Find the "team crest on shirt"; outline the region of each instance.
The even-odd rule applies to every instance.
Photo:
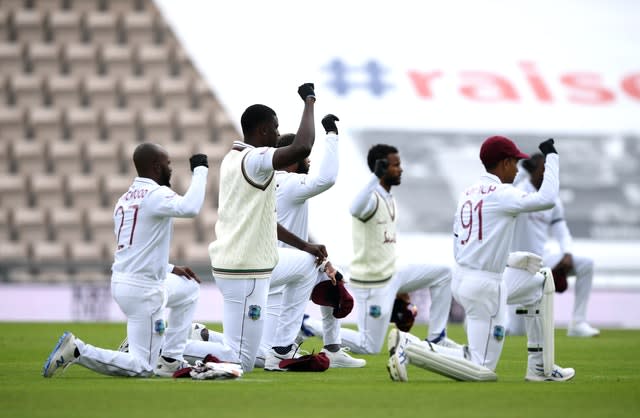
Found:
[[[377,318],[381,316],[381,307],[378,305],[371,305],[369,309],[369,315],[373,317],[373,318]]]
[[[501,341],[504,339],[505,335],[505,329],[503,326],[497,325],[496,325],[493,330],[493,336],[497,341]]]
[[[254,321],[260,319],[261,313],[261,307],[258,305],[250,305],[248,309],[248,317]]]

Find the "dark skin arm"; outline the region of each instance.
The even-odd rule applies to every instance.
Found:
[[[318,265],[329,256],[324,245],[318,244],[312,244],[299,238],[278,223],[277,228],[277,238],[281,241],[296,248],[309,253],[317,258],[316,262]]]
[[[304,109],[300,124],[294,140],[291,145],[276,149],[273,158],[273,166],[275,170],[280,170],[305,158],[310,154],[315,138],[314,109],[315,97],[310,96],[305,98],[304,103]]]
[[[197,283],[201,283],[201,281],[192,269],[186,266],[174,266],[172,273],[182,277],[188,280],[193,280],[197,282]]]

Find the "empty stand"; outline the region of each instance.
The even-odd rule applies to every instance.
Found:
[[[22,139],[13,141],[11,148],[11,157],[16,164],[17,171],[23,175],[27,176],[33,173],[44,173],[48,171],[46,141],[38,141]]]
[[[91,173],[108,176],[117,175],[121,172],[121,147],[119,142],[113,141],[98,142],[96,141],[91,143],[86,144],[84,148],[84,155],[88,170]]]
[[[176,126],[182,141],[194,143],[201,143],[211,141],[212,137],[209,113],[207,109],[184,109],[176,111]]]
[[[100,178],[96,175],[82,175],[76,174],[67,176],[66,187],[66,193],[69,199],[70,205],[78,209],[88,209],[100,207],[104,205],[102,197],[101,188],[102,188]]]
[[[124,32],[124,37],[127,43],[136,46],[155,43],[156,37],[154,27],[154,16],[147,12],[131,12],[129,13],[124,13],[122,19],[122,28]]]
[[[53,172],[59,175],[80,175],[84,170],[84,164],[82,152],[82,143],[75,141],[58,141],[51,141],[48,148],[48,159]]]
[[[191,266],[200,265],[210,265],[210,259],[208,251],[208,242],[189,242],[182,245],[181,250],[184,263]],[[209,277],[201,277],[201,279],[209,279]]]
[[[81,26],[81,15],[77,12],[73,10],[54,10],[49,13],[48,25],[51,38],[56,44],[61,45],[72,43],[78,43],[83,41],[83,34]]]
[[[127,107],[136,110],[146,109],[155,107],[155,101],[152,82],[149,78],[133,77],[123,77],[118,85],[120,95],[125,98],[124,103]]]
[[[21,109],[14,107],[0,107],[0,138],[5,139],[10,139],[23,137],[26,135],[27,131],[25,124],[25,112]]]
[[[118,16],[112,13],[99,11],[91,11],[86,13],[83,21],[84,23],[84,28],[90,41],[94,44],[103,45],[119,43],[121,42],[118,29],[119,25]]]
[[[22,9],[15,10],[13,18],[15,29],[15,36],[17,40],[22,43],[42,42],[45,41],[45,34],[43,29],[44,25],[44,15],[37,9]]]
[[[120,95],[116,88],[116,79],[109,76],[86,76],[82,84],[82,93],[84,97],[84,102],[93,108],[100,109],[114,108],[120,106],[121,102]]]
[[[84,108],[73,108],[67,109],[65,113],[66,131],[69,138],[85,142],[89,139],[96,139],[102,137],[101,125],[99,123],[99,116],[98,109],[86,107]]]
[[[172,78],[168,77],[164,78],[158,79],[154,85],[155,94],[157,97],[161,106],[172,110],[187,109],[193,107],[194,102],[191,91],[191,84],[189,80],[182,78]]]
[[[112,209],[123,194],[127,192],[133,181],[132,177],[125,175],[105,175],[103,179],[104,189],[104,195],[106,206]]]
[[[117,109],[105,109],[103,112],[103,121],[105,128],[106,136],[110,141],[131,142],[137,141],[139,137],[138,128],[136,117],[136,113],[130,109]]]
[[[97,74],[101,69],[97,45],[90,44],[67,44],[62,47],[62,65],[64,72],[76,77],[83,77]]]
[[[164,144],[174,140],[173,112],[165,109],[145,109],[140,112],[140,123],[143,134],[143,140]]]
[[[27,186],[26,177],[21,174],[5,174],[0,177],[0,206],[4,208],[27,207],[30,202],[29,195],[27,191]]]
[[[140,45],[136,50],[135,58],[138,66],[137,69],[137,74],[141,75],[147,78],[159,78],[171,74],[170,67],[170,57],[171,51],[166,46],[160,45]]]
[[[87,211],[87,223],[90,233],[90,240],[95,243],[101,244],[109,248],[114,248],[115,242],[114,224],[113,215],[113,204],[108,208],[97,208]]]
[[[134,75],[136,70],[136,66],[133,60],[133,51],[128,45],[106,44],[101,49],[98,55],[100,70],[100,74],[108,74],[114,77],[122,77]]]
[[[50,232],[48,226],[48,213],[44,208],[36,207],[14,207],[13,214],[14,229],[15,229],[17,235],[17,239],[21,240],[27,243],[40,242],[49,240],[50,236]]]
[[[24,71],[27,65],[23,58],[22,46],[17,43],[7,43],[3,38],[0,42],[0,62],[2,62],[3,71],[7,74],[16,74]]]
[[[63,183],[64,177],[55,174],[37,173],[29,175],[29,190],[34,201],[34,205],[43,208],[57,208],[66,206],[66,197],[64,191],[65,188]]]
[[[62,113],[60,109],[53,107],[47,108],[30,108],[27,114],[27,122],[30,135],[34,138],[39,141],[66,137],[66,133],[63,128],[63,124]]]
[[[14,98],[15,105],[25,108],[32,107],[39,107],[44,105],[43,86],[43,81],[42,76],[27,74],[17,74],[9,78],[8,88],[11,90],[12,97]]]
[[[45,88],[47,96],[47,102],[52,106],[63,108],[78,107],[81,103],[79,89],[80,84],[78,78],[68,75],[56,75],[48,76],[45,82]]]
[[[44,75],[59,73],[62,68],[62,60],[60,51],[60,47],[54,44],[38,43],[29,43],[26,49],[26,55],[27,67],[29,71],[35,74]]]
[[[85,214],[84,210],[77,208],[64,208],[54,207],[50,213],[50,222],[53,239],[59,241],[67,243],[83,243],[87,240],[88,236],[85,229]]]

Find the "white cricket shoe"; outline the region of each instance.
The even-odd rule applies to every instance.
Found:
[[[159,356],[157,364],[154,370],[154,375],[161,377],[173,377],[173,374],[177,371],[184,368],[190,367],[189,363],[183,360],[176,360],[173,362],[169,362],[165,360],[162,356]]]
[[[387,365],[387,369],[389,373],[390,377],[393,381],[400,381],[404,382],[408,381],[408,376],[406,366],[409,363],[405,353],[405,347],[408,341],[403,332],[400,331],[396,328],[392,328],[389,333],[387,341],[390,356]]]
[[[323,353],[329,358],[330,362],[330,368],[360,368],[366,366],[366,360],[351,357],[349,353],[350,349],[347,347],[342,347],[336,352],[332,352],[324,348],[320,351]]]
[[[287,353],[283,354],[279,354],[272,348],[267,352],[266,357],[264,363],[264,371],[285,371],[288,369],[280,368],[279,365],[280,361],[288,359],[298,358],[309,353],[305,351],[299,349],[299,345],[295,344],[291,344],[290,349]]]
[[[205,341],[209,341],[209,330],[204,324],[200,323],[194,323],[196,322],[192,323],[192,330],[190,335],[190,339],[192,340]]]
[[[70,332],[66,331],[59,339],[54,348],[49,355],[43,367],[42,372],[43,377],[50,377],[54,375],[58,369],[62,368],[63,369],[73,363],[77,359],[74,354],[77,347],[75,340],[75,336]]]
[[[575,324],[571,324],[568,329],[567,334],[570,337],[581,337],[586,338],[598,336],[601,333],[598,329],[591,327],[588,323],[583,321]]]
[[[129,352],[129,346],[128,339],[129,338],[125,337],[118,347],[117,351],[124,352]]]
[[[540,382],[545,381],[552,381],[556,382],[567,381],[571,379],[575,376],[575,370],[572,368],[562,368],[559,366],[554,364],[552,372],[550,376],[546,376],[544,373],[544,369],[542,364],[537,364],[533,369],[529,366],[525,380],[528,381]]]

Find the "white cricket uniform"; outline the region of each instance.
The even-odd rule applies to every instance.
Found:
[[[294,342],[303,316],[306,302],[309,298],[315,279],[315,258],[310,254],[297,250],[278,249],[277,244],[273,158],[275,148],[266,147],[256,148],[242,142],[234,142],[233,148],[223,161],[221,167],[219,217],[216,226],[216,239],[209,246],[214,279],[223,296],[223,344],[231,349],[235,357],[229,361],[239,362],[246,373],[253,369],[263,334],[268,293],[270,284],[285,285],[282,301],[282,311],[275,328],[271,343],[275,346],[286,346]]]
[[[542,256],[544,265],[553,269],[566,254],[573,254],[572,247],[573,241],[565,219],[564,208],[561,199],[557,197],[554,208],[543,211],[521,214],[517,218],[512,251],[528,251]],[[586,315],[588,302],[591,292],[593,277],[593,260],[587,257],[573,255],[574,271],[569,273],[576,275],[574,308],[572,321],[576,323],[586,321]],[[515,314],[516,305],[509,307],[509,334],[514,335],[524,334],[523,318]],[[537,191],[530,181],[526,179],[516,185],[519,189],[529,193]],[[551,251],[545,246],[550,236],[557,241],[560,251]],[[517,286],[524,285],[519,283],[513,283]]]
[[[334,185],[338,172],[338,135],[331,133],[325,137],[322,157],[319,164],[312,164],[308,174],[303,174],[280,171],[276,171],[276,202],[278,223],[303,240],[308,241],[308,199],[325,191]],[[279,276],[286,273],[292,266],[286,267],[292,263],[288,259],[290,251],[281,251],[278,265],[274,271],[268,299],[267,312],[268,317],[264,332],[261,350],[263,354],[274,345],[271,338],[275,333],[278,319],[281,314],[285,286],[276,284],[280,281]],[[333,316],[333,307],[321,306],[324,345],[340,344],[340,321]],[[324,272],[317,272],[317,279],[314,284],[320,281],[329,279]],[[278,247],[293,249],[287,244],[278,240]],[[297,324],[296,334],[299,329],[300,324]]]
[[[431,264],[413,264],[396,267],[396,256],[395,252],[397,212],[394,197],[381,186],[377,177],[371,173],[371,178],[364,188],[357,194],[350,208],[354,226],[354,244],[364,248],[354,248],[354,260],[351,267],[351,278],[347,286],[354,298],[358,314],[357,323],[359,330],[341,329],[342,343],[356,353],[363,354],[377,354],[381,350],[390,320],[396,294],[410,292],[423,288],[429,288],[431,298],[429,330],[429,339],[439,338],[446,327],[451,302],[451,270],[448,266]]]
[[[507,315],[506,309],[508,292],[503,276],[514,235],[516,217],[521,213],[545,210],[552,207],[558,194],[559,182],[558,178],[559,162],[558,155],[554,153],[547,156],[543,183],[539,191],[532,193],[527,193],[516,188],[511,184],[503,184],[497,176],[489,173],[483,174],[478,182],[461,193],[454,217],[453,233],[454,255],[457,264],[454,270],[452,287],[454,299],[464,307],[467,320],[467,334],[471,361],[495,371],[500,356],[504,340]]]
[[[128,353],[98,348],[76,339],[80,355],[77,363],[102,374],[132,376],[151,376],[156,365],[160,350],[163,349],[163,355],[181,360],[199,293],[199,285],[195,282],[169,273],[174,267],[168,263],[173,222],[172,217],[193,217],[197,215],[204,201],[208,168],[201,166],[195,168],[190,187],[184,196],[180,196],[168,187],[159,185],[149,178],[136,178],[126,193],[121,196],[114,208],[114,228],[117,246],[112,267],[111,291],[114,298],[127,318],[127,336],[130,348]],[[169,314],[169,327],[165,328],[164,307],[172,308]]]

